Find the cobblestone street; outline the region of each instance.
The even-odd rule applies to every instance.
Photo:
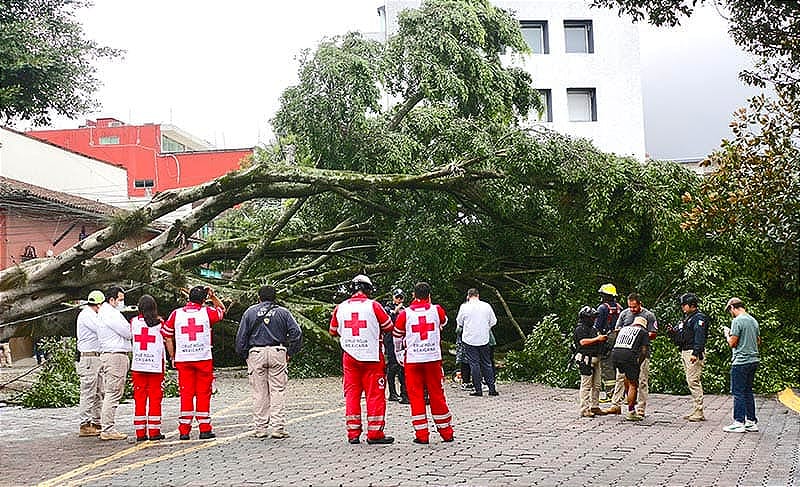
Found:
[[[5,440],[0,448],[2,463],[2,485],[131,485],[456,485],[667,485],[800,485],[800,416],[771,397],[757,397],[760,432],[740,434],[723,433],[721,427],[730,422],[732,399],[728,396],[706,396],[706,422],[691,424],[681,419],[689,407],[689,397],[652,394],[647,418],[640,423],[627,423],[619,416],[579,419],[574,405],[577,392],[523,383],[499,384],[500,397],[471,397],[451,383],[445,389],[454,417],[456,441],[443,444],[435,432],[429,445],[414,445],[408,407],[391,401],[387,406],[387,433],[398,438],[391,446],[346,443],[340,378],[296,380],[289,383],[287,440],[253,438],[249,392],[243,372],[228,372],[219,381],[219,393],[212,398],[212,414],[216,440],[199,441],[195,427],[191,441],[178,441],[175,429],[178,407],[177,397],[165,399],[163,414],[167,439],[160,442],[102,442],[96,438],[77,438],[77,408],[38,410],[2,407],[0,414]],[[132,435],[132,402],[121,405],[117,415],[120,429]]]

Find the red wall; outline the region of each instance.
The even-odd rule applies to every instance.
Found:
[[[150,191],[154,193],[174,188],[186,187],[209,181],[239,167],[239,160],[253,153],[251,149],[233,150],[220,150],[166,154],[161,154],[161,136],[160,125],[151,124],[139,126],[125,125],[114,127],[108,126],[107,121],[112,119],[98,119],[96,126],[74,129],[28,131],[27,135],[91,157],[125,167],[128,172],[128,196],[145,196],[145,188],[135,188],[135,180],[153,180],[155,187]],[[100,138],[110,136],[119,136],[119,145],[100,145]]]

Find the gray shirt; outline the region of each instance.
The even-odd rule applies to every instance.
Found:
[[[654,314],[646,308],[642,307],[640,312],[636,313],[633,313],[630,308],[626,308],[621,312],[616,324],[616,329],[619,329],[623,327],[632,325],[635,318],[641,316],[647,320],[647,331],[653,333],[657,333],[658,329],[658,325],[657,320]]]
[[[241,356],[246,357],[251,347],[284,345],[287,349],[287,354],[290,358],[300,350],[302,342],[302,332],[291,312],[285,308],[269,301],[265,301],[249,307],[242,316],[236,338],[236,352]]]

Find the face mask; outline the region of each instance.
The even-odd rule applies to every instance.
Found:
[[[120,311],[124,310],[126,308],[124,300],[122,301],[117,301],[115,308]]]

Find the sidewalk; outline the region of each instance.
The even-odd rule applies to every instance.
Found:
[[[652,394],[647,418],[639,423],[627,423],[618,415],[581,420],[576,412],[576,391],[522,383],[499,384],[500,397],[471,397],[447,383],[446,392],[454,417],[456,442],[444,444],[434,432],[429,445],[414,445],[408,406],[388,403],[386,433],[398,438],[394,446],[350,445],[346,443],[340,378],[289,381],[288,439],[256,439],[251,436],[250,395],[245,377],[220,377],[220,392],[212,398],[212,414],[217,440],[178,442],[174,432],[178,408],[177,398],[165,399],[163,417],[168,438],[161,442],[102,442],[95,438],[77,438],[77,409],[29,410],[2,407],[0,414],[5,440],[0,448],[3,469],[2,485],[28,485],[50,480],[49,485],[226,485],[259,484],[282,485],[622,485],[800,485],[800,416],[770,396],[758,396],[759,433],[723,433],[721,427],[731,422],[732,400],[729,396],[706,396],[706,422],[689,423],[679,418],[689,409],[689,397]],[[120,406],[117,420],[123,431],[132,433],[132,403]]]

